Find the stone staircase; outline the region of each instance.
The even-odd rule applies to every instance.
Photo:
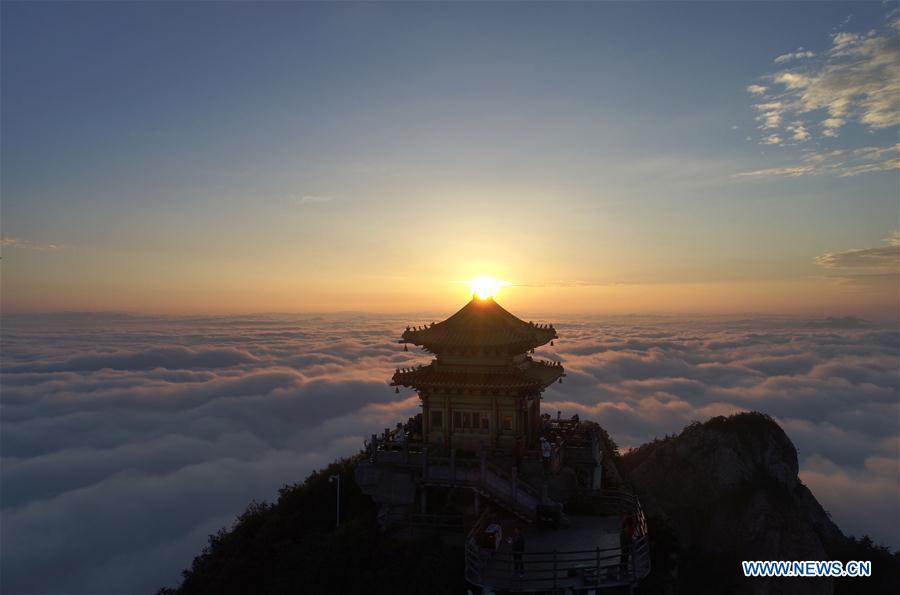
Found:
[[[422,468],[421,483],[428,486],[455,487],[467,487],[526,522],[535,521],[538,506],[542,501],[538,492],[528,484],[518,478],[515,468],[506,471],[486,459],[484,453],[476,460],[457,460],[449,458],[427,460]]]

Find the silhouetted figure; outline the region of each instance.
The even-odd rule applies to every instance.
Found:
[[[524,576],[524,570],[523,555],[525,548],[524,534],[518,526],[514,530],[512,541],[512,547],[514,563],[514,570],[517,576],[521,577]]]
[[[521,463],[524,457],[525,453],[525,441],[523,436],[519,434],[516,438],[514,453],[515,459],[515,463],[517,471],[521,471]]]
[[[619,539],[620,547],[620,564],[619,573],[620,579],[627,579],[633,536],[635,529],[635,516],[622,513],[621,526]]]
[[[549,434],[551,427],[551,418],[550,414],[545,413],[541,415],[541,419],[542,429],[541,434],[545,436]]]
[[[541,437],[540,441],[541,449],[541,453],[544,471],[549,473],[551,466],[551,458],[552,446],[550,442],[545,438]]]
[[[502,542],[502,528],[495,518],[493,519],[489,525],[485,528],[484,533],[490,537],[492,548],[492,556],[495,554]]]

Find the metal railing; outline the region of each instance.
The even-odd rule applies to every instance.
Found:
[[[408,520],[410,526],[422,528],[447,529],[456,529],[464,527],[464,519],[462,514],[438,514],[412,513]]]
[[[479,547],[472,539],[466,542],[466,578],[470,583],[495,590],[526,591],[548,591],[557,589],[587,587],[612,587],[632,584],[649,574],[649,549],[646,536],[641,536],[622,548],[618,546],[580,550],[558,550],[516,553],[508,551],[491,552]]]
[[[466,539],[465,554],[465,577],[471,584],[496,590],[530,592],[552,591],[559,589],[579,589],[613,587],[633,584],[650,573],[649,546],[645,519],[637,497],[616,490],[598,493],[602,505],[609,507],[609,514],[630,514],[636,517],[634,536],[624,546],[598,547],[593,549],[534,551],[516,553],[505,549],[494,551],[480,547],[476,538],[479,527],[478,522]]]

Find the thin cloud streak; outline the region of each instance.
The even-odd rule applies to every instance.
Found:
[[[887,245],[878,247],[846,250],[838,252],[828,252],[816,257],[815,263],[827,269],[851,269],[863,272],[871,271],[892,273],[900,276],[900,230],[890,238],[883,240]]]
[[[808,152],[801,158],[800,162],[791,165],[766,168],[731,174],[735,178],[795,177],[813,175],[833,175],[839,177],[852,177],[867,173],[889,171],[900,168],[900,143],[884,147],[870,146],[853,149],[836,149],[828,151]],[[762,141],[766,144],[780,144],[782,139],[776,135],[772,135],[772,142]],[[796,137],[798,128],[794,128],[793,132]],[[799,134],[806,133],[804,128]]]
[[[0,240],[0,247],[6,248],[23,249],[45,252],[55,251],[64,249],[67,246],[57,243],[53,243],[37,242],[15,237],[2,237]]]

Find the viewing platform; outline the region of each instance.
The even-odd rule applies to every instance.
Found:
[[[645,521],[637,499],[623,492],[606,491],[599,495],[609,503],[609,514],[597,516],[575,515],[568,517],[566,525],[555,529],[536,527],[527,528],[524,534],[524,550],[519,561],[507,536],[511,534],[514,524],[504,524],[503,537],[499,548],[484,547],[484,542],[477,539],[484,529],[485,518],[475,525],[467,536],[465,567],[467,581],[484,592],[522,592],[539,593],[563,591],[580,592],[619,587],[633,587],[650,572],[649,548]],[[621,514],[635,514],[638,520],[635,533],[628,544],[620,544]]]
[[[519,477],[515,466],[505,469],[491,459],[487,450],[474,457],[438,456],[419,441],[393,442],[374,438],[367,443],[367,458],[357,466],[357,482],[363,491],[382,504],[382,508],[388,515],[393,503],[394,516],[387,519],[399,526],[457,527],[469,529],[465,541],[465,573],[467,581],[484,592],[524,592],[537,593],[567,590],[576,592],[619,587],[631,588],[650,573],[650,563],[646,521],[638,498],[621,490],[592,490],[589,497],[597,513],[565,515],[561,505],[547,497],[545,488],[530,484]],[[423,488],[472,490],[479,502],[477,520],[462,525],[462,517],[424,514]],[[524,533],[524,550],[518,560],[510,538],[516,527]],[[490,522],[501,526],[502,538],[497,541],[485,541],[485,529]],[[623,540],[621,535],[627,519],[632,528],[630,538]],[[549,509],[558,522],[548,523],[542,517]]]

